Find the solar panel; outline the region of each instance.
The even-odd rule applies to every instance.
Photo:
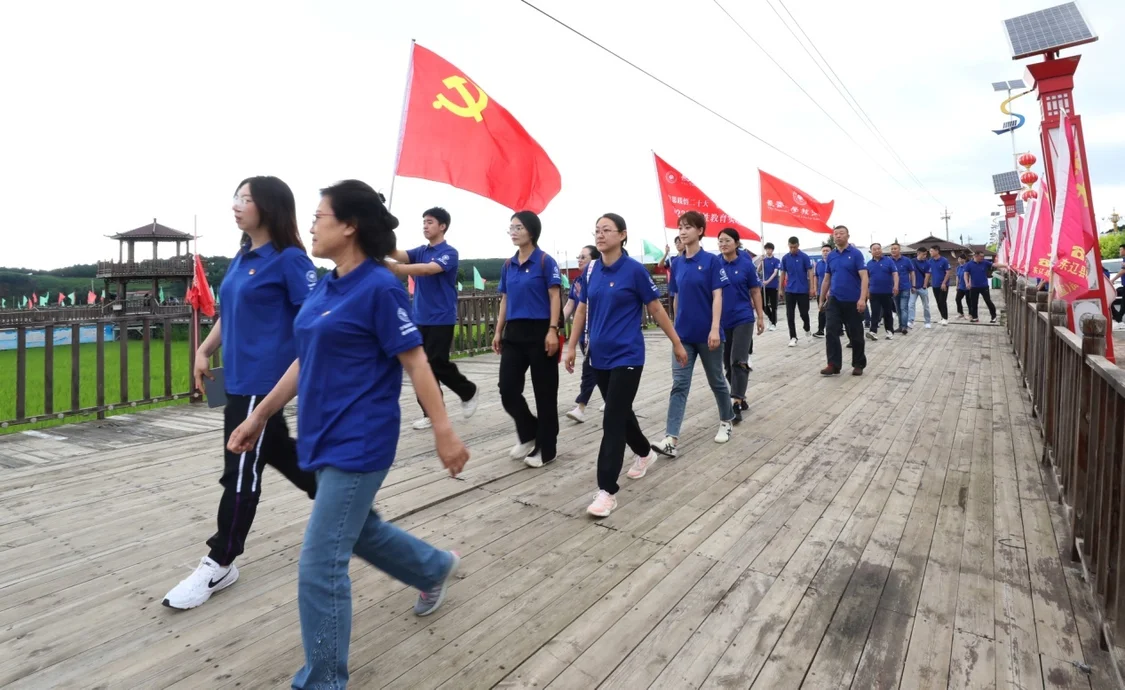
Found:
[[[1002,81],[1001,82],[997,82],[991,83],[995,91],[1007,91],[1009,87],[1007,82]]]
[[[1017,214],[1022,215],[1024,212],[1024,200],[1016,200],[1016,210]]]
[[[1024,88],[1026,88],[1026,83],[1021,79],[1016,80],[1008,81],[1008,89],[1013,90]]]
[[[993,175],[994,193],[999,194],[1020,190],[1022,185],[1019,179],[1019,175],[1017,171],[1012,171],[999,174]]]
[[[1076,2],[1069,2],[1058,6],[1004,20],[1008,40],[1013,59],[1019,59],[1043,53],[1054,52],[1064,48],[1096,41],[1097,36],[1084,17]]]

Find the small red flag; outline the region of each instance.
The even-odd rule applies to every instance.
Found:
[[[515,211],[527,209],[540,214],[561,189],[561,175],[546,153],[513,116],[456,67],[431,51],[415,44],[412,53],[407,93],[395,173],[400,176],[420,178],[448,184],[489,198]]]
[[[64,294],[60,292],[58,296],[58,301],[57,301],[59,305],[64,305],[65,303],[65,298]]]
[[[210,317],[215,316],[215,302],[210,290],[200,256],[196,253],[194,263],[194,275],[192,283],[184,299],[195,309]]]
[[[654,153],[666,227],[677,228],[679,217],[689,211],[697,211],[703,214],[708,223],[704,235],[708,237],[716,237],[723,228],[732,227],[738,231],[741,238],[745,240],[761,241],[760,235],[722,211],[714,202],[688,179]]]
[[[92,290],[88,292],[87,299],[87,304],[96,304],[97,297]]]
[[[832,229],[826,224],[834,208],[834,201],[818,202],[802,190],[759,169],[760,177],[761,209],[761,222],[806,229],[813,232],[832,234]]]
[[[412,276],[408,276],[408,293],[413,296],[415,289],[415,282]]]

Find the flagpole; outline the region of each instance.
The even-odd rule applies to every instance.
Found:
[[[198,356],[199,344],[199,313],[194,304],[192,304],[192,324],[190,344],[192,351],[192,361],[194,364],[194,357]],[[193,262],[192,285],[187,289],[194,287],[195,278],[194,261],[200,261],[198,253],[198,242],[197,215],[193,215],[193,243],[194,247],[193,258]],[[194,390],[192,392],[191,399],[197,401],[199,400],[202,392]],[[194,389],[194,374],[188,374],[192,379],[193,384],[191,387]]]
[[[407,110],[408,110],[413,68],[413,58],[416,41],[412,38],[410,42],[410,52],[408,58],[408,66],[404,89],[403,103],[400,118],[400,125],[394,166],[387,202],[387,210],[391,210],[393,202],[395,185],[405,131]]]
[[[663,215],[663,204],[664,202],[663,195],[660,190],[660,176],[659,169],[656,163],[656,155],[654,150],[650,149],[650,154],[651,152],[653,157],[654,173],[655,171],[658,179],[658,195],[660,198],[660,203],[659,208],[662,217]],[[662,222],[665,226],[663,230],[663,234],[666,246],[669,246],[668,235],[668,228],[662,219]]]

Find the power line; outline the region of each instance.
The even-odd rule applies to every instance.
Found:
[[[824,56],[782,0],[776,0],[781,6],[813,50],[831,73],[831,78],[820,64],[811,54],[805,44],[800,40],[781,16],[771,2],[767,0],[767,3],[805,52],[816,65],[857,116],[876,136],[880,142],[906,171],[914,182],[930,196],[936,202],[944,205],[921,181],[897,152],[880,130],[832,67],[830,63]]]
[[[861,144],[782,66],[726,9],[718,0],[712,1],[777,68],[851,141],[878,167],[906,191],[907,187],[892,173],[886,168]]]
[[[835,184],[844,190],[878,208],[884,207],[880,204],[854,190],[751,131],[693,97],[588,36],[526,0],[519,1],[554,22],[621,61],[735,128],[824,179]]]

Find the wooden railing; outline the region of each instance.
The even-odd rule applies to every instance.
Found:
[[[80,305],[65,307],[46,307],[31,309],[10,309],[0,311],[0,328],[9,328],[21,325],[34,325],[42,327],[48,324],[56,324],[74,322],[87,323],[103,318],[110,319],[117,318],[122,314],[138,316],[148,314],[154,318],[171,317],[187,318],[192,311],[189,305],[154,305],[145,300],[130,299],[125,303],[115,301],[94,305]]]
[[[111,278],[125,278],[155,276],[169,276],[178,277],[191,276],[195,267],[191,258],[180,257],[171,259],[150,259],[119,262],[111,261],[98,261],[96,268],[96,278],[100,279]]]
[[[1067,327],[1067,304],[1056,300],[1048,305],[1048,293],[1018,280],[1004,279],[1009,309],[1008,330],[1043,438],[1043,462],[1052,468],[1059,487],[1059,497],[1069,514],[1071,557],[1081,562],[1087,582],[1094,594],[1104,643],[1118,658],[1125,649],[1125,486],[1125,371],[1105,358],[1107,320],[1101,315],[1081,317],[1078,336]]]

